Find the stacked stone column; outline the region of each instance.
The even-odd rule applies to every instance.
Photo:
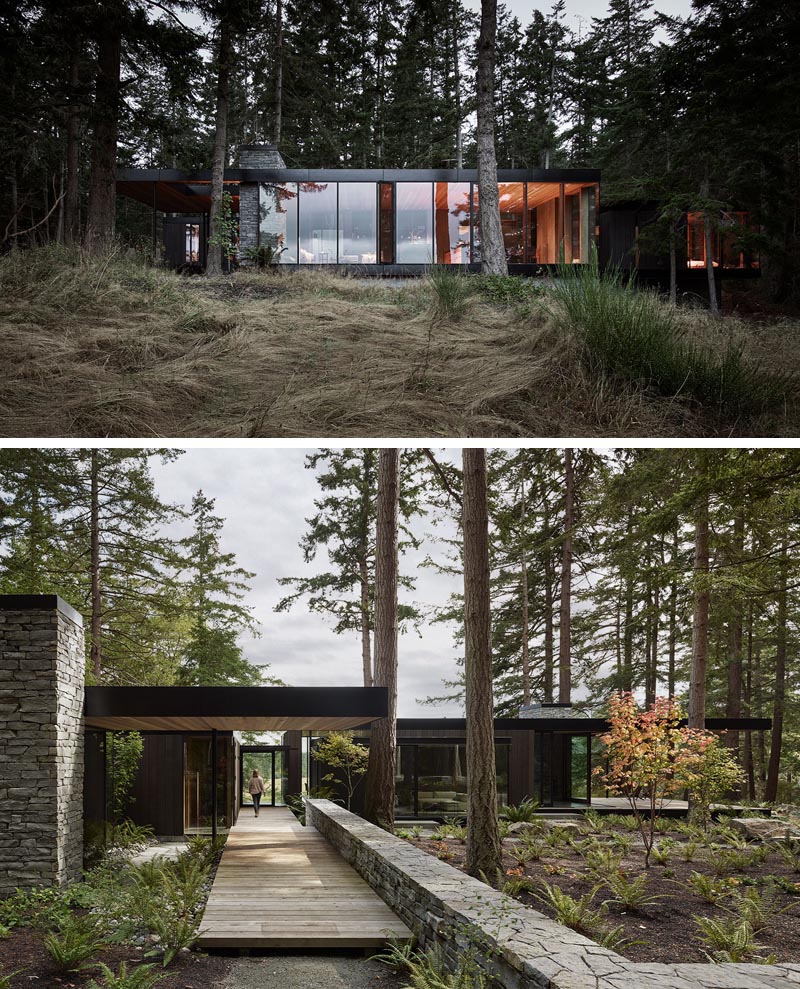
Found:
[[[80,614],[55,595],[0,595],[0,899],[16,888],[55,883],[62,885],[81,876],[83,850],[84,669],[85,663],[83,623]]]
[[[259,234],[260,217],[259,204],[259,182],[250,180],[243,174],[239,187],[239,242],[240,254],[243,264],[247,265],[247,260],[244,256],[245,249],[258,246],[260,241]],[[285,162],[275,146],[268,144],[252,144],[241,146],[239,152],[239,168],[243,170],[285,169]]]

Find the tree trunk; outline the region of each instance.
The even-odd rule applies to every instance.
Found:
[[[482,873],[492,882],[501,870],[501,848],[499,839],[493,713],[487,493],[485,449],[481,448],[463,449],[463,523],[465,656],[466,735],[468,791],[468,807],[466,853],[466,870],[471,875],[477,877]]]
[[[459,170],[463,168],[463,138],[462,113],[460,65],[460,56],[458,36],[458,21],[459,3],[452,3],[452,12],[453,55],[454,65],[454,98],[456,118],[456,131],[455,135],[456,149],[456,168]]]
[[[715,273],[713,265],[711,220],[708,209],[704,208],[703,214],[705,261],[708,283],[710,312],[714,316],[719,316],[719,309],[717,297]],[[702,182],[701,193],[704,199],[708,199],[709,191],[709,181],[707,177]]]
[[[359,560],[360,588],[361,634],[363,681],[365,687],[373,686],[373,675],[370,639],[371,635],[369,588],[367,562],[363,554]]]
[[[101,593],[100,564],[99,482],[99,468],[98,451],[92,448],[91,457],[90,490],[90,552],[91,606],[91,638],[90,657],[95,683],[100,684],[102,675],[101,644],[102,602]]]
[[[742,653],[743,639],[743,617],[741,607],[741,594],[737,593],[730,602],[734,612],[728,624],[728,666],[726,706],[726,718],[739,718],[741,714],[743,661]],[[730,562],[733,566],[741,560],[744,549],[744,519],[741,513],[735,517],[733,532],[734,554]],[[726,733],[725,741],[738,763],[740,757],[740,736],[739,731],[733,730]]]
[[[371,726],[368,768],[366,776],[365,818],[377,824],[393,826],[395,795],[396,725],[398,638],[398,523],[399,501],[399,450],[395,448],[381,449],[379,457],[376,536],[375,615],[375,685],[387,688],[388,698],[387,717],[376,722]]]
[[[744,709],[747,717],[753,717],[752,692],[753,627],[753,610],[751,604],[748,610],[747,635],[747,655],[745,671],[744,694]],[[755,778],[752,742],[752,732],[748,731],[744,732],[743,758],[743,767],[745,775],[747,799],[754,801],[756,797]]]
[[[564,450],[565,466],[565,506],[564,537],[562,549],[559,631],[559,703],[567,703],[571,702],[571,587],[572,565],[572,531],[574,524],[574,482],[572,450],[568,448]]]
[[[675,240],[676,232],[674,226],[671,230],[669,256],[669,267],[670,271],[669,280],[669,296],[670,302],[673,306],[677,306],[677,253]]]
[[[105,3],[98,15],[100,29],[94,106],[92,116],[93,133],[86,227],[86,244],[93,249],[101,248],[114,234],[116,195],[116,171],[117,141],[120,101],[121,23],[116,3]]]
[[[273,134],[273,143],[278,146],[281,140],[282,115],[283,65],[283,5],[282,0],[276,0],[275,21],[276,25],[275,42],[275,76]]]
[[[529,621],[529,594],[527,564],[526,556],[527,552],[526,539],[526,526],[527,514],[525,484],[524,477],[521,482],[521,526],[520,536],[521,558],[521,583],[522,629],[521,654],[522,662],[522,703],[527,706],[531,701],[529,645],[530,628]]]
[[[71,59],[69,83],[70,89],[69,103],[66,113],[65,190],[64,201],[64,242],[68,244],[76,242],[79,238],[78,209],[79,205],[80,121],[80,109],[77,96],[79,84],[79,51],[74,48]]]
[[[764,799],[768,802],[777,801],[779,773],[782,749],[785,707],[788,598],[787,590],[788,576],[787,538],[785,532],[781,544],[781,551],[778,590],[774,683],[771,741]]]
[[[705,724],[706,685],[708,650],[709,590],[708,584],[709,564],[709,497],[704,470],[701,466],[703,489],[699,492],[695,513],[694,600],[693,631],[689,694],[688,727],[704,729]],[[701,457],[701,464],[706,463]]]
[[[544,656],[543,689],[542,699],[544,703],[552,703],[554,698],[553,686],[554,682],[554,599],[553,590],[555,579],[555,569],[552,548],[545,548],[544,569],[545,580],[544,585],[545,600],[544,619]],[[549,539],[550,524],[549,509],[546,492],[543,487],[542,495],[543,507],[543,531]]]
[[[221,223],[223,205],[224,173],[227,156],[227,130],[230,64],[232,57],[232,38],[229,7],[226,3],[221,10],[219,28],[218,73],[214,147],[212,165],[211,202],[209,218],[210,240],[207,253],[206,274],[212,276],[222,275],[222,247],[221,242],[223,234]]]
[[[497,0],[482,0],[481,20],[478,49],[477,93],[477,125],[476,132],[482,269],[484,273],[507,275],[507,267],[503,235],[500,217],[494,130],[495,109],[494,102],[494,76],[497,11]]]
[[[668,696],[671,700],[675,695],[676,676],[676,649],[677,627],[677,598],[678,590],[677,571],[679,551],[679,534],[676,527],[673,537],[673,548],[671,560],[671,566],[673,573],[670,589],[669,621],[668,656]]]

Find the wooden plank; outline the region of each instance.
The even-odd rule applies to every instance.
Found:
[[[270,948],[381,947],[390,937],[405,941],[412,935],[406,926],[318,832],[300,825],[288,808],[262,808],[258,817],[243,808],[236,825],[231,830],[213,883],[201,925],[200,947],[253,947]]]

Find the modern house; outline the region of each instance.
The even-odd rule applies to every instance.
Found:
[[[443,169],[289,169],[273,145],[247,145],[240,148],[239,167],[225,170],[224,186],[238,221],[237,253],[245,265],[251,248],[270,247],[275,263],[285,267],[332,265],[366,274],[417,274],[433,263],[478,271],[481,259],[480,210],[476,170]],[[623,203],[599,210],[600,172],[592,169],[515,169],[498,171],[501,222],[510,273],[532,275],[561,261],[585,265],[596,248],[601,267],[612,265],[637,271],[641,281],[663,285],[669,278],[669,260],[664,250],[645,235],[658,215],[657,203]],[[117,181],[118,194],[146,205],[151,211],[152,255],[170,267],[188,271],[202,271],[207,258],[211,193],[211,171],[190,174],[172,170],[121,169]],[[727,279],[758,276],[760,259],[748,244],[752,239],[748,215],[732,211],[711,238],[712,265]],[[687,213],[682,228],[683,246],[678,252],[679,282],[683,290],[703,292],[707,251],[701,217]]]
[[[267,783],[264,805],[283,805],[290,798],[330,785],[344,798],[341,782],[326,783],[325,776],[338,774],[312,755],[326,731],[348,729],[361,744],[369,745],[369,725],[386,713],[386,692],[381,688],[86,687],[84,816],[87,821],[106,821],[116,773],[115,731],[141,731],[144,745],[126,813],[136,824],[151,826],[159,836],[173,837],[228,828],[234,823],[241,807],[251,802],[244,783],[256,765]],[[577,716],[569,704],[534,705],[517,718],[499,718],[494,721],[499,803],[517,804],[526,798],[536,799],[543,811],[586,808],[592,804],[592,738],[608,729],[607,720]],[[397,819],[439,820],[465,816],[467,807],[466,724],[462,718],[418,718],[397,720],[396,815]],[[242,745],[233,730],[285,729],[277,745]],[[770,719],[710,719],[709,729],[767,730]],[[362,810],[363,785],[353,793],[352,810]]]

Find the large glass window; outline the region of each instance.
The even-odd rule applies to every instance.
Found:
[[[433,218],[432,183],[408,183],[398,182],[396,186],[396,217],[397,263],[416,264],[430,264],[433,259]]]
[[[272,247],[281,263],[297,263],[297,183],[278,184],[274,183],[261,183],[259,191],[259,244]]]
[[[380,190],[380,263],[385,264],[393,264],[395,259],[394,242],[394,192],[392,183],[380,183]]]
[[[213,813],[213,782],[214,776],[213,753],[213,742],[211,736],[186,736],[184,743],[184,827],[185,833],[210,833],[212,829]],[[232,790],[231,769],[231,746],[229,738],[218,738],[216,771],[217,781],[217,828],[223,829],[231,825]]]
[[[750,251],[750,246],[757,229],[750,226],[748,213],[726,211],[716,219],[710,236],[712,261],[714,267],[732,268],[758,267],[758,258],[756,253]],[[704,218],[702,213],[689,213],[687,225],[687,265],[691,268],[701,268],[706,266],[706,252]]]
[[[348,183],[339,183],[339,263],[376,264],[376,204],[376,185],[372,183]]]
[[[579,184],[573,183],[565,185],[564,209],[565,213],[564,232],[564,258],[567,263],[579,263],[588,264],[591,259],[591,253],[596,241],[596,201],[598,188],[596,184]]]
[[[501,225],[507,262],[511,264],[524,262],[524,239],[525,185],[521,183],[500,183],[498,188]],[[481,244],[479,197],[478,184],[473,187],[474,217],[473,260],[480,260]]]
[[[571,785],[570,796],[573,801],[589,801],[589,783],[590,769],[588,764],[590,736],[571,736]]]
[[[395,773],[395,817],[416,817],[415,792],[415,745],[401,745],[397,747]]]
[[[337,185],[333,183],[299,183],[299,263],[337,263]]]
[[[435,183],[435,209],[436,263],[441,264],[468,264],[470,259],[470,183]]]
[[[527,183],[527,208],[528,216],[525,258],[527,263],[544,264],[554,264],[559,261],[560,249],[560,183],[531,183]]]

